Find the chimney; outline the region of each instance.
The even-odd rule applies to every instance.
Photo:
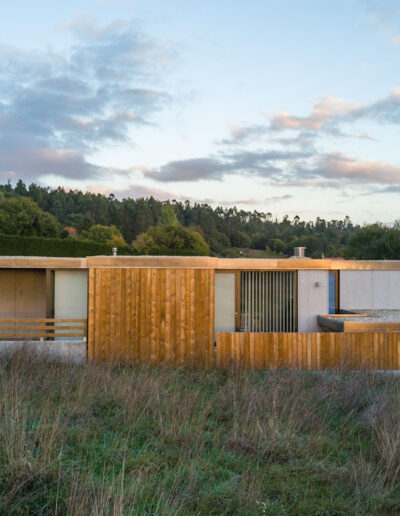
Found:
[[[306,247],[294,247],[294,257],[297,258],[305,258],[305,253]]]

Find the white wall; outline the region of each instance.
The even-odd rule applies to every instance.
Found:
[[[340,271],[340,309],[400,309],[400,271]]]
[[[298,270],[298,332],[318,332],[322,330],[317,323],[317,315],[328,314],[329,310],[329,271],[320,270]],[[316,285],[318,282],[319,286]]]
[[[235,273],[215,273],[215,332],[220,331],[231,332],[235,331]]]
[[[87,271],[78,271],[60,270],[55,272],[55,287],[54,314],[55,318],[87,318],[88,275]]]

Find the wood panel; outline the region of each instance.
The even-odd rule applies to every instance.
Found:
[[[30,268],[35,269],[39,268],[44,269],[61,269],[65,268],[69,269],[82,268],[86,267],[86,258],[79,258],[51,257],[53,258],[45,257],[24,257],[0,256],[0,268]]]
[[[310,270],[377,270],[396,271],[400,270],[400,260],[392,261],[387,260],[373,261],[322,259],[270,259],[195,257],[155,256],[97,256],[86,258],[86,268],[104,268],[108,267],[127,268],[193,268],[237,271],[242,270],[259,270],[270,271],[279,270],[283,271]]]
[[[75,338],[87,339],[87,320],[85,319],[24,318],[0,318],[0,340],[45,340],[57,338],[68,339],[72,337]]]
[[[340,367],[346,367],[350,369],[357,369],[368,368],[382,370],[400,369],[400,332],[334,333],[217,333],[217,367],[241,367],[247,369],[257,369],[262,370],[284,368],[311,370],[330,369]]]
[[[85,258],[59,258],[37,257],[0,257],[0,268],[11,268],[74,269],[104,268],[108,267],[117,268],[191,268],[222,270],[332,270],[355,270],[400,271],[400,260],[363,261],[357,260],[325,259],[268,259],[197,257],[147,256],[94,256]]]
[[[19,318],[32,317],[37,318],[46,317],[46,272],[42,270],[27,269],[27,270],[0,270],[0,317],[8,317]]]
[[[214,363],[214,270],[206,269],[113,268],[97,268],[89,270],[89,321],[88,354],[90,360],[106,360],[111,359],[136,362],[187,364],[195,364],[201,367],[211,367]]]

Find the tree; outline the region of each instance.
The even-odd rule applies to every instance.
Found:
[[[245,248],[250,247],[251,241],[250,237],[244,232],[242,231],[235,231],[231,233],[231,235],[230,240],[233,247]]]
[[[274,219],[270,212],[249,211],[219,207],[213,208],[207,204],[174,201],[165,203],[153,198],[127,198],[120,200],[112,194],[106,196],[77,190],[65,190],[61,187],[54,189],[33,184],[26,186],[21,180],[14,186],[9,182],[0,186],[0,199],[18,199],[26,197],[35,202],[42,210],[55,216],[61,227],[74,226],[81,234],[95,225],[116,227],[126,242],[132,242],[142,233],[146,232],[152,226],[169,226],[179,223],[189,229],[194,229],[203,235],[213,256],[230,256],[238,251],[233,246],[248,247],[250,237],[250,247],[262,250],[267,246],[273,249],[274,240],[279,240],[273,253],[292,254],[293,241],[297,239],[299,245],[306,245],[308,256],[320,257],[323,252],[326,256],[342,256],[344,248],[351,234],[361,228],[352,224],[349,218],[327,221],[319,217],[314,221],[301,221],[297,215],[291,220],[286,216],[281,220]],[[393,243],[390,239],[396,236],[390,232],[387,252],[393,252]]]
[[[272,240],[270,244],[271,249],[279,253],[282,253],[285,248],[285,242],[282,240],[278,238],[276,238]]]
[[[55,217],[39,208],[36,203],[27,198],[7,198],[0,201],[0,233],[27,236],[34,236],[55,237],[60,234],[60,227]]]
[[[83,231],[82,234],[83,237],[93,241],[106,243],[115,247],[127,245],[121,233],[115,225],[107,226],[98,224],[90,227],[89,231]]]
[[[209,248],[203,238],[199,233],[191,231],[179,225],[163,225],[150,227],[147,231],[139,235],[132,245],[135,251],[141,255],[169,255],[192,256],[204,256],[209,254]]]
[[[386,227],[379,224],[374,224],[363,227],[351,235],[344,250],[344,255],[346,258],[367,259],[373,260],[386,259],[400,259],[400,231],[396,226],[392,228]]]
[[[179,223],[173,206],[169,204],[164,204],[162,207],[161,211],[161,215],[158,224],[164,226],[171,226],[178,225]]]

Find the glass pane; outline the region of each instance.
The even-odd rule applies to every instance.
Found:
[[[329,314],[335,314],[336,312],[336,273],[334,272],[329,272]]]

